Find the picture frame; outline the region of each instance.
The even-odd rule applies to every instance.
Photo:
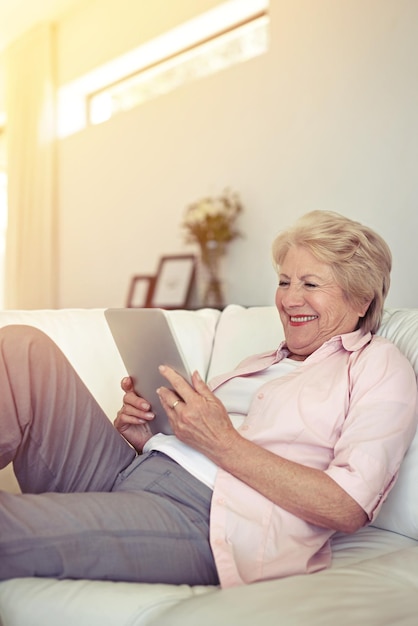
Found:
[[[196,256],[188,254],[182,255],[167,255],[160,258],[156,276],[149,301],[149,306],[167,309],[180,309],[187,308],[190,299],[195,278],[197,261]]]
[[[150,275],[134,275],[131,280],[126,304],[127,308],[141,308],[148,307],[152,293],[155,277]]]

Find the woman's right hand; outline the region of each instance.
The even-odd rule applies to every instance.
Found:
[[[125,392],[123,398],[123,406],[118,412],[114,422],[114,426],[125,439],[136,449],[138,453],[142,452],[143,447],[152,435],[152,433],[148,422],[154,418],[154,414],[151,410],[150,404],[143,398],[137,395],[134,390],[131,377],[124,377],[121,382],[122,390]]]

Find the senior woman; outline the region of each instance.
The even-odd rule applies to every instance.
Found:
[[[374,519],[395,480],[404,455],[415,431],[417,390],[414,372],[405,357],[388,341],[376,336],[389,284],[391,257],[387,244],[371,229],[335,213],[316,211],[306,215],[274,241],[273,254],[279,277],[276,300],[286,340],[273,352],[249,357],[237,369],[206,384],[195,371],[190,385],[168,366],[160,367],[172,389],[163,386],[158,392],[175,434],[151,436],[148,423],[153,418],[152,407],[134,393],[130,378],[122,380],[124,399],[113,428],[55,345],[38,331],[16,328],[1,333],[0,392],[0,465],[12,460],[24,495],[0,494],[0,578],[34,575],[198,584],[218,584],[225,587],[322,569],[330,564],[330,539],[336,531],[353,532]]]

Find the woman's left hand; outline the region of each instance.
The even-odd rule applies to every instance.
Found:
[[[172,429],[178,439],[204,454],[216,462],[230,447],[237,434],[224,406],[216,397],[202,379],[197,371],[192,374],[192,386],[181,376],[171,368],[167,366],[160,366],[160,372],[170,383],[172,390],[165,387],[158,388],[158,393],[163,407],[168,415]]]

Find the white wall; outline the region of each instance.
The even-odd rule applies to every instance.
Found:
[[[131,275],[154,272],[160,255],[192,250],[183,243],[180,225],[185,205],[203,195],[220,192],[226,184],[239,191],[246,208],[240,223],[245,237],[231,244],[223,269],[228,303],[271,304],[276,282],[270,259],[270,245],[275,233],[312,208],[336,210],[373,226],[389,241],[395,259],[389,305],[418,307],[418,282],[413,276],[418,263],[418,212],[416,208],[418,196],[418,2],[414,0],[271,0],[271,46],[268,54],[182,88],[60,142],[58,154],[58,189],[60,224],[60,307],[123,306]],[[153,0],[153,4],[130,0],[96,0],[58,25],[58,76],[61,84],[120,54],[214,4],[218,0]]]

